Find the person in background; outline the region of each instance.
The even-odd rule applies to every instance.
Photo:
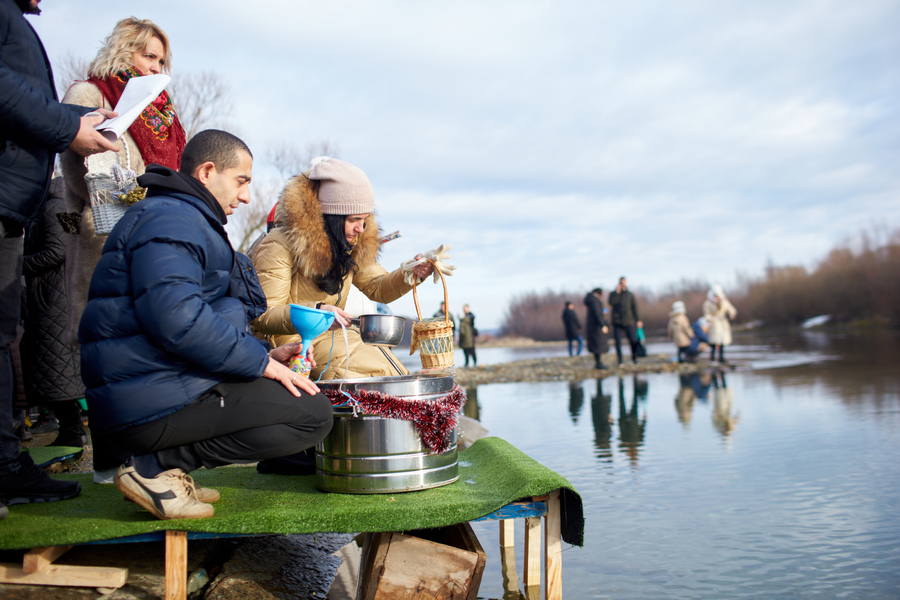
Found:
[[[636,329],[644,327],[639,318],[635,299],[632,293],[628,291],[626,277],[620,277],[616,290],[610,294],[608,299],[610,308],[618,363],[620,366],[623,361],[621,347],[621,336],[625,335],[628,339],[631,350],[632,361],[636,364],[638,356],[636,345]]]
[[[687,362],[696,362],[697,356],[709,347],[709,340],[707,336],[707,332],[709,328],[708,320],[704,317],[699,317],[691,326],[693,337],[691,338],[689,346],[685,354]]]
[[[727,365],[724,355],[724,347],[732,344],[732,335],[730,321],[737,315],[737,311],[727,298],[721,285],[715,283],[708,292],[707,299],[704,303],[702,309],[703,315],[709,322],[708,338],[711,347],[710,362],[714,362],[717,347],[719,352],[719,362]]]
[[[65,94],[63,102],[83,106],[115,107],[128,81],[132,78],[171,72],[171,48],[166,33],[151,21],[129,17],[118,22],[88,67],[87,80],[74,82]],[[68,212],[72,213],[71,235],[67,237],[66,268],[66,286],[69,305],[68,334],[72,343],[77,343],[78,326],[87,301],[89,284],[107,236],[95,234],[92,210],[85,178],[86,172],[85,160],[73,152],[67,151],[60,155],[60,164],[65,183],[64,195]],[[147,165],[155,163],[177,171],[187,138],[168,95],[164,90],[135,120],[118,141],[121,148],[116,159],[124,170],[132,169],[138,177],[144,173]],[[104,463],[104,457],[99,455],[99,470],[118,466]]]
[[[433,317],[440,318],[445,317],[446,303],[441,301],[440,305],[439,310],[434,313]],[[446,311],[446,315],[450,322],[455,334],[456,333],[457,325],[456,320],[454,316],[451,311]]]
[[[609,351],[609,328],[603,312],[603,292],[601,288],[596,288],[585,296],[584,303],[587,308],[586,329],[588,351],[594,355],[595,359],[594,369],[605,369],[602,360],[602,356]]]
[[[62,195],[62,180],[58,177],[53,179],[49,195],[40,218],[33,219],[26,228],[23,269],[26,281],[25,318],[25,330],[21,344],[24,385],[30,405],[41,405],[53,411],[58,422],[59,432],[56,438],[50,445],[57,446],[83,447],[86,440],[78,400],[84,397],[84,388],[81,378],[79,349],[65,337],[67,322],[67,305],[65,289],[65,235],[58,216],[65,211]]]
[[[0,153],[0,314],[0,505],[57,501],[77,496],[81,490],[79,482],[54,480],[35,464],[29,455],[19,451],[20,439],[13,433],[12,404],[15,391],[9,347],[16,338],[21,312],[24,226],[37,217],[45,199],[51,177],[55,154],[69,148],[82,157],[106,150],[118,151],[118,147],[95,130],[94,126],[115,114],[103,109],[98,116],[86,116],[92,109],[61,104],[57,100],[52,71],[41,42],[24,14],[40,14],[37,0],[0,0]]]
[[[562,314],[562,319],[564,323],[566,336],[568,343],[568,352],[570,357],[575,356],[579,356],[582,352],[584,344],[584,339],[581,333],[582,327],[580,321],[574,308],[574,302],[566,301],[564,310]],[[573,352],[573,343],[577,343],[577,351]]]
[[[477,366],[477,358],[475,348],[475,338],[479,335],[474,323],[475,317],[470,311],[469,305],[465,304],[462,308],[462,313],[460,317],[459,336],[459,347],[464,351],[465,362],[464,366],[468,367],[470,358],[471,358],[473,366]]]
[[[672,309],[669,315],[669,320],[667,328],[668,335],[675,345],[677,349],[677,357],[679,364],[684,362],[692,340],[694,336],[690,323],[686,315],[686,308],[683,301],[675,301],[672,305]]]

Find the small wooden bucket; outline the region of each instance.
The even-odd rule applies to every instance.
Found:
[[[419,304],[416,290],[418,283],[413,287],[413,294],[417,315],[419,320],[412,325],[412,337],[410,349],[410,356],[418,349],[423,368],[429,369],[434,368],[449,367],[454,365],[453,338],[453,327],[449,317],[448,307],[449,303],[446,282],[443,274],[433,261],[429,260],[441,278],[444,290],[444,317],[434,317],[423,320]]]

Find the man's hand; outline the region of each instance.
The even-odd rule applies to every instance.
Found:
[[[293,356],[302,351],[302,342],[295,342],[280,346],[270,351],[269,356],[280,363],[287,366]],[[311,344],[307,351],[307,357],[312,367],[316,366],[313,354],[314,347]]]
[[[643,322],[639,320],[638,322],[637,320],[637,327],[639,328],[643,328]]]
[[[94,112],[101,113],[98,115],[86,115],[81,117],[79,131],[69,147],[75,153],[85,157],[98,153],[108,151],[119,152],[119,147],[105,138],[102,134],[97,131],[94,127],[109,118],[117,116],[117,113],[104,109],[98,109]]]
[[[602,328],[602,332],[605,334],[606,334],[610,331],[609,330],[607,326],[603,326]]]
[[[302,376],[296,373],[270,356],[268,364],[263,374],[264,377],[278,381],[289,391],[296,397],[300,397],[299,388],[311,395],[319,393],[319,389],[308,377]]]

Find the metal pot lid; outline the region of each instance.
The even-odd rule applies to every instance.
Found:
[[[450,393],[454,386],[454,376],[413,374],[404,376],[343,379],[336,379],[318,382],[317,385],[321,388],[337,389],[340,385],[343,390],[352,393],[356,390],[364,390],[380,392],[394,396],[421,396]]]

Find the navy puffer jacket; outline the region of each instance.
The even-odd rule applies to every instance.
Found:
[[[79,337],[82,347],[82,370],[93,428],[107,432],[159,419],[186,406],[220,381],[233,377],[249,380],[261,377],[269,360],[266,348],[249,333],[248,322],[265,312],[266,301],[249,259],[233,250],[221,223],[207,201],[182,191],[164,190],[164,195],[150,187],[148,197],[129,209],[110,234],[91,281],[88,303],[80,324]],[[187,177],[155,165],[171,179]]]
[[[0,180],[4,188],[0,198],[0,216],[23,224],[34,216],[40,206],[50,179],[54,154],[65,150],[76,137],[80,124],[80,117],[92,109],[58,103],[49,62],[39,38],[23,15],[22,9],[12,0],[0,0]]]

